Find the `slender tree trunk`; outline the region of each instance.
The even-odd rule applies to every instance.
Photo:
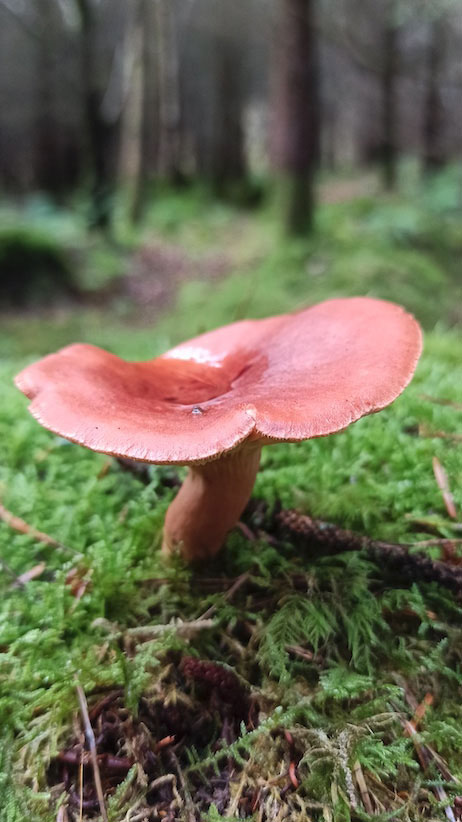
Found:
[[[338,114],[334,103],[331,103],[323,108],[323,132],[321,136],[320,162],[321,166],[331,172],[335,171],[337,163],[336,146],[336,137],[339,124]]]
[[[36,182],[40,189],[58,197],[62,190],[63,186],[60,145],[60,131],[55,114],[55,100],[54,89],[55,77],[56,45],[59,35],[56,29],[56,8],[54,0],[43,0],[41,10],[41,35],[37,39],[37,84],[35,101],[36,111],[34,134],[35,139],[34,166]]]
[[[381,75],[382,113],[382,147],[381,151],[383,183],[386,190],[392,190],[396,187],[398,154],[397,137],[397,85],[399,56],[398,51],[398,38],[399,30],[394,17],[395,0],[388,0],[387,7],[387,16],[384,33],[383,46],[383,66]]]
[[[132,213],[133,223],[139,223],[143,218],[152,181],[157,166],[159,149],[159,105],[154,48],[155,40],[154,9],[152,0],[141,0],[140,12],[142,45],[141,50],[141,115],[139,139],[140,143],[138,165]]]
[[[236,52],[233,43],[226,38],[218,37],[217,44],[215,66],[216,82],[214,128],[213,141],[214,141],[211,172],[213,189],[220,197],[232,193],[232,187],[246,179],[246,167],[244,143],[242,90],[239,66],[239,56]]]
[[[441,18],[433,21],[431,25],[430,34],[427,50],[426,71],[426,89],[424,106],[423,129],[423,169],[425,173],[430,173],[442,167],[444,160],[441,143],[441,134],[443,127],[443,109],[440,91],[440,83],[442,66],[444,58],[444,24]]]
[[[160,143],[159,150],[161,171],[168,180],[175,184],[181,181],[182,177],[181,168],[181,113],[180,90],[179,61],[176,20],[173,0],[156,0],[159,55],[158,67],[159,75],[160,101]]]
[[[317,48],[314,21],[315,0],[279,0],[280,19],[275,35],[276,39],[275,88],[273,135],[273,155],[276,167],[282,179],[282,194],[285,226],[288,232],[295,235],[305,235],[312,227],[314,211],[313,185],[319,150],[319,103]]]
[[[92,184],[92,211],[90,221],[93,227],[109,232],[112,224],[113,200],[116,186],[118,153],[120,140],[120,111],[115,114],[106,112],[103,105],[104,96],[106,89],[99,88],[96,61],[95,24],[94,13],[90,0],[76,0],[81,19],[82,33],[82,81],[84,97],[85,114],[93,179]]]

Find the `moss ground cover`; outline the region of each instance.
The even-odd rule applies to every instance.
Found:
[[[457,229],[450,186],[443,180],[430,196],[334,204],[321,208],[318,235],[308,244],[279,242],[271,214],[255,220],[219,208],[197,217],[192,204],[181,206],[189,220],[175,221],[169,201],[155,206],[163,237],[201,249],[240,237],[231,275],[213,286],[187,282],[179,293],[176,311],[160,318],[154,327],[136,327],[127,318],[78,308],[69,313],[6,319],[1,328],[0,495],[3,506],[60,542],[50,547],[0,522],[1,592],[0,621],[0,805],[5,822],[80,819],[79,763],[62,763],[80,751],[81,731],[76,685],[80,684],[93,711],[108,818],[113,822],[132,819],[275,820],[457,819],[462,791],[461,679],[462,609],[458,598],[433,583],[410,585],[356,551],[318,558],[261,534],[254,543],[238,528],[230,535],[226,553],[201,572],[165,564],[159,552],[163,515],[174,493],[175,471],[152,466],[144,483],[113,460],[72,445],[44,431],[27,415],[25,399],[12,387],[12,376],[31,358],[75,339],[88,339],[128,357],[149,357],[191,334],[243,316],[261,316],[339,294],[371,293],[401,302],[416,313],[427,329],[424,354],[412,385],[389,409],[335,436],[306,443],[266,448],[253,496],[271,505],[278,502],[380,539],[418,543],[435,559],[442,551],[428,539],[462,535],[448,515],[431,467],[434,456],[444,465],[458,511],[462,510],[462,343],[458,324]],[[98,818],[91,765],[84,764],[83,816]],[[428,704],[414,737],[406,724],[426,697]],[[21,584],[16,578],[38,565],[37,576]],[[118,772],[111,771],[108,755],[118,758]],[[245,522],[258,531],[250,513]]]

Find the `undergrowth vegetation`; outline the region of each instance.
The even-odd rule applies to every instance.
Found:
[[[199,217],[189,201],[187,222],[180,224],[170,216],[168,198],[153,209],[165,238],[199,247],[227,242],[233,259],[233,274],[215,284],[185,283],[178,296],[177,313],[161,317],[154,328],[133,327],[128,320],[78,309],[71,315],[7,319],[0,333],[8,355],[1,363],[0,454],[0,499],[5,508],[59,542],[50,546],[0,521],[0,804],[3,822],[53,822],[98,816],[91,765],[79,766],[82,734],[76,685],[84,689],[94,726],[109,821],[168,819],[342,822],[371,819],[436,820],[459,818],[462,789],[462,608],[459,598],[432,583],[408,583],[358,551],[316,556],[269,532],[267,513],[277,502],[387,541],[419,544],[433,559],[442,557],[438,537],[453,537],[456,562],[461,527],[448,516],[431,464],[436,456],[447,473],[457,511],[462,510],[462,346],[458,318],[456,249],[460,239],[450,185],[445,180],[423,197],[330,204],[321,208],[318,235],[308,244],[277,242],[271,215],[254,220],[219,207]],[[265,447],[253,498],[243,528],[232,531],[224,554],[200,572],[165,563],[159,552],[163,516],[175,492],[176,470],[152,466],[142,481],[112,459],[75,446],[43,430],[26,412],[27,402],[12,386],[12,376],[32,357],[77,338],[90,340],[128,357],[151,357],[179,339],[233,319],[281,311],[338,294],[372,293],[406,304],[427,326],[425,350],[413,383],[389,409],[360,421],[341,434],[303,444]]]

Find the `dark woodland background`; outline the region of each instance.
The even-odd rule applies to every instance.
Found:
[[[423,173],[429,173],[460,156],[462,128],[462,3],[452,0],[231,0],[0,0],[0,186],[4,196],[19,197],[31,192],[42,191],[59,204],[68,204],[75,192],[85,192],[90,199],[89,224],[107,230],[111,227],[115,194],[121,185],[131,184],[130,219],[139,223],[159,183],[185,187],[200,179],[218,197],[230,198],[243,205],[257,205],[271,181],[281,181],[283,218],[291,232],[304,232],[311,226],[314,204],[311,184],[316,171],[336,172],[346,168],[379,167],[386,190],[396,185],[400,157],[418,157]]]

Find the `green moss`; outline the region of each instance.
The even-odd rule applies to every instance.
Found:
[[[71,263],[59,242],[50,235],[39,231],[17,226],[3,229],[0,233],[0,306],[24,306],[36,302],[46,303],[57,296],[71,293],[73,281]]]

